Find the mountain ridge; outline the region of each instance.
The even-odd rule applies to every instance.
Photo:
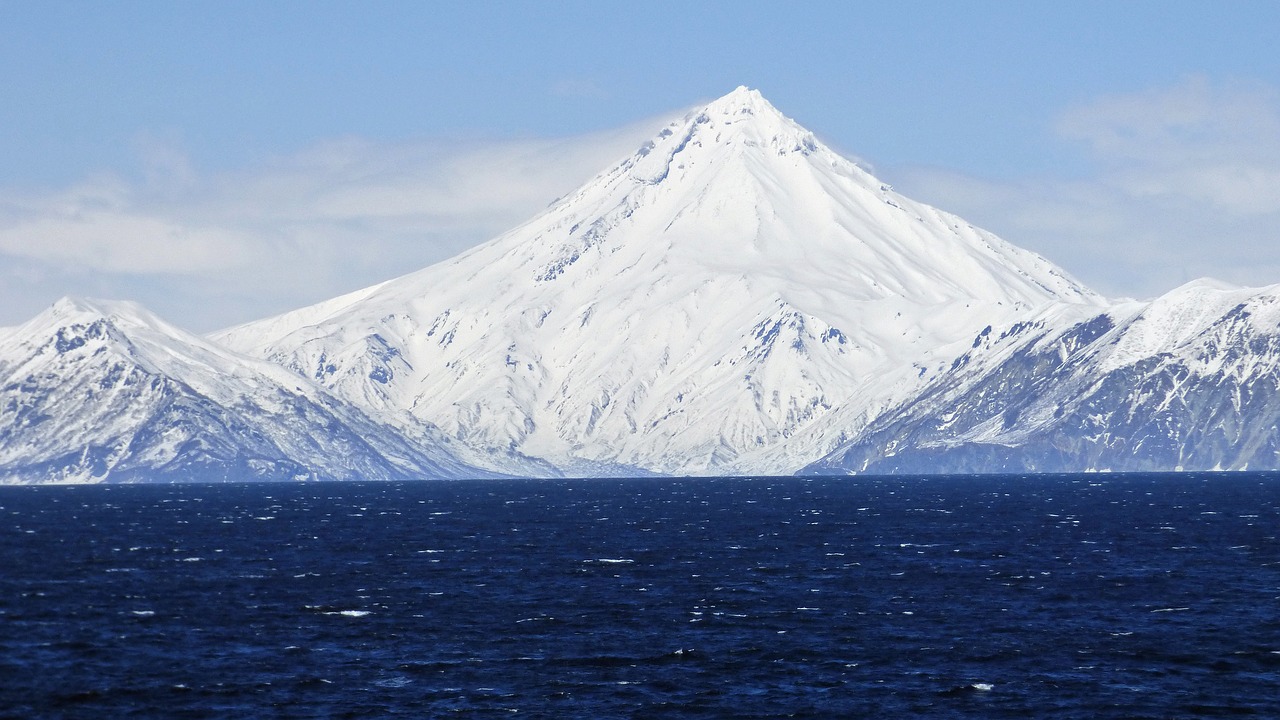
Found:
[[[1228,287],[1216,282],[1192,281],[1149,303],[1127,302],[1075,323],[1028,321],[1007,329],[957,360],[959,371],[925,388],[919,396],[882,414],[864,433],[803,470],[808,473],[993,472],[1163,471],[1276,469],[1280,461],[1280,285],[1252,289]]]
[[[65,298],[30,321],[0,336],[0,478],[7,482],[72,482],[194,479],[212,481],[263,479],[405,479],[418,476],[487,474],[454,458],[447,450],[431,451],[428,435],[413,442],[281,367],[235,354],[166,323],[134,303]]]
[[[446,261],[304,308],[197,338],[130,303],[65,299],[23,326],[0,329],[0,482],[276,479],[399,479],[489,476],[728,475],[1279,467],[1280,287],[1244,289],[1198,280],[1148,302],[1106,300],[1046,259],[900,193],[829,148],[753,90],[741,88],[675,118],[639,148],[515,228]]]

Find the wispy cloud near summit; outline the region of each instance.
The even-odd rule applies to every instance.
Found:
[[[306,304],[402,274],[447,257],[518,224],[613,161],[633,151],[661,123],[657,120],[578,138],[440,141],[382,144],[351,138],[322,143],[296,154],[236,172],[201,175],[174,144],[148,139],[138,144],[139,177],[97,176],[71,186],[41,193],[0,189],[0,257],[7,275],[0,298],[7,310],[0,324],[17,323],[54,300],[69,283],[84,287],[84,278],[93,278],[85,292],[137,299],[163,314],[185,315],[193,328],[208,330]]]

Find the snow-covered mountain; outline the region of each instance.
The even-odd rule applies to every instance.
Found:
[[[1197,281],[1152,302],[1107,302],[1049,263],[951,215],[901,196],[777,111],[756,92],[741,88],[672,122],[643,146],[518,228],[446,262],[323,303],[200,338],[172,327],[133,304],[65,300],[24,326],[0,330],[0,482],[46,482],[457,477],[494,473],[534,475],[1061,471],[1280,468],[1280,286],[1248,290]]]
[[[907,199],[827,147],[752,90],[740,88],[672,123],[645,145],[527,223],[450,261],[328,302],[226,331],[214,337],[235,350],[278,362],[376,414],[410,416],[436,424],[465,446],[541,457],[568,472],[652,471],[665,473],[788,472],[822,456],[840,440],[836,434],[808,432],[840,407],[847,435],[881,408],[909,394],[951,355],[950,346],[989,324],[1007,323],[1049,304],[1100,306],[1103,301],[1043,258],[1014,247],[950,214]],[[782,442],[798,434],[815,439],[812,445]]]
[[[1062,317],[1058,308],[1010,326],[994,327],[976,336],[971,348],[918,395],[885,413],[857,437],[805,470],[812,473],[866,472],[1131,471],[1277,469],[1280,465],[1280,288],[1232,289],[1205,280],[1179,288],[1152,302],[1121,304],[1080,321]]]
[[[376,479],[471,476],[483,474],[450,455],[445,441],[424,428],[411,440],[311,383],[273,364],[240,356],[173,327],[133,304],[65,299],[25,325],[0,331],[0,483],[305,479]]]

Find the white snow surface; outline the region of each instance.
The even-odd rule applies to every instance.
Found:
[[[428,421],[479,453],[522,454],[546,460],[564,472],[643,471],[677,474],[789,472],[825,454],[889,405],[909,395],[986,325],[1004,325],[1051,305],[1098,309],[1106,302],[1042,257],[1014,247],[950,214],[903,197],[784,116],[753,90],[739,89],[670,123],[658,136],[528,222],[453,259],[331,301],[217,333],[212,339],[235,350],[279,363],[390,422]]]

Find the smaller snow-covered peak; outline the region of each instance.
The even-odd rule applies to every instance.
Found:
[[[64,296],[58,300],[42,314],[56,319],[69,319],[92,315],[102,316],[107,314],[97,301],[76,296]]]
[[[1241,286],[1217,279],[1208,277],[1202,277],[1185,283],[1171,291],[1170,295],[1189,293],[1197,293],[1206,291],[1213,292],[1230,292],[1245,289]]]
[[[128,361],[153,373],[175,377],[185,376],[198,367],[197,376],[203,380],[232,376],[249,377],[266,376],[284,386],[293,386],[295,378],[289,371],[261,360],[244,357],[172,325],[136,302],[64,297],[36,317],[0,336],[0,366],[7,361],[22,366],[30,362],[71,363],[104,350],[109,356]]]
[[[114,303],[110,303],[73,296],[65,296],[28,321],[11,329],[9,337],[17,339],[21,338],[44,337],[56,332],[60,329],[78,326],[86,326],[102,322],[109,322],[114,315],[113,308]]]
[[[1136,311],[1116,339],[1103,369],[1108,371],[1151,357],[1197,347],[1203,334],[1215,325],[1232,318],[1244,319],[1257,314],[1250,322],[1266,329],[1274,328],[1280,317],[1280,285],[1260,288],[1244,288],[1208,278],[1203,278],[1186,283],[1149,302],[1136,305]]]
[[[1201,278],[1186,283],[1150,301],[1144,314],[1150,317],[1169,315],[1184,318],[1213,316],[1238,303],[1267,292],[1271,288],[1247,288],[1210,278]],[[1173,325],[1183,324],[1181,320],[1170,320]]]
[[[72,296],[65,296],[21,327],[27,334],[38,333],[56,328],[77,325],[86,325],[101,321],[105,321],[118,327],[136,330],[145,329],[167,334],[181,331],[162,320],[136,302],[120,300],[104,300]]]
[[[156,319],[152,313],[136,302],[121,300],[106,300],[73,296],[64,296],[37,317],[48,321],[59,322],[82,322],[86,320],[106,319],[121,320],[137,323],[150,324]]]

